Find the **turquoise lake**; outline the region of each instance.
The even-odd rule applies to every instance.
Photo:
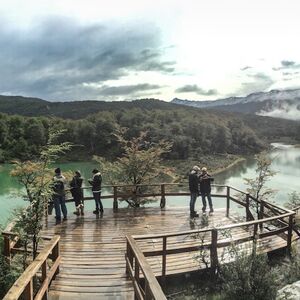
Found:
[[[289,194],[295,191],[300,192],[300,149],[292,146],[279,144],[273,144],[277,147],[272,151],[271,155],[273,159],[272,169],[278,173],[272,178],[268,184],[269,187],[277,191],[272,200],[282,205],[288,200]],[[27,204],[22,198],[22,191],[20,186],[16,180],[9,175],[12,166],[7,164],[0,165],[0,202],[1,206],[0,215],[0,224],[4,225],[13,214],[13,208]],[[221,173],[215,176],[215,183],[218,184],[230,185],[245,191],[244,178],[253,178],[255,175],[255,162],[254,158],[249,158],[244,161]],[[73,170],[80,170],[85,179],[85,186],[89,186],[86,180],[91,177],[91,171],[96,165],[91,162],[72,162],[57,165],[64,171]],[[172,206],[187,206],[189,201],[189,197],[167,197],[167,205]],[[225,201],[219,198],[214,200],[214,207],[224,207]],[[87,210],[91,210],[95,207],[93,201],[86,201],[85,205]],[[112,207],[112,200],[103,200],[104,207]],[[68,206],[69,213],[73,211],[74,207],[74,203],[69,203]],[[201,201],[199,198],[196,203],[196,208],[201,210]],[[159,206],[159,202],[151,205]],[[86,192],[86,195],[91,193]]]

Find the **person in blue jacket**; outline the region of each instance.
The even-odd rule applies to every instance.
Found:
[[[52,195],[55,211],[56,216],[55,217],[57,222],[61,222],[61,212],[63,215],[63,220],[67,220],[67,209],[65,201],[65,188],[66,180],[64,176],[62,175],[61,170],[60,168],[56,168],[55,171],[55,175],[53,178],[52,189],[53,187],[53,195]]]

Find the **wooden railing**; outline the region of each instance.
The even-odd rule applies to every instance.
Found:
[[[59,266],[61,258],[59,248],[59,244],[60,236],[54,236],[45,246],[43,250],[39,254],[33,262],[31,263],[14,284],[3,299],[4,300],[15,300],[21,297],[25,300],[37,300],[41,299],[45,300],[48,299],[48,289],[51,282],[55,275],[59,273]],[[37,278],[40,282],[38,291],[34,291],[34,278]],[[51,259],[52,263],[50,269],[48,266],[48,260]]]
[[[150,197],[160,197],[160,207],[164,209],[166,202],[166,196],[182,196],[186,195],[187,196],[191,194],[188,191],[184,192],[166,192],[166,187],[187,187],[189,183],[162,183],[160,184],[145,184],[133,185],[128,184],[110,185],[106,185],[102,186],[102,190],[110,190],[113,192],[109,194],[102,194],[101,199],[113,199],[113,206],[114,210],[118,210],[118,200],[129,198],[133,196],[137,198],[141,197],[145,198]],[[129,193],[125,193],[119,190],[125,188],[130,189],[130,188],[134,191],[138,190],[138,188],[149,188],[147,187],[155,188],[159,189],[155,192],[149,192],[141,193],[143,192],[134,193],[134,192]],[[84,197],[84,200],[91,200],[95,199],[91,196],[87,196],[89,197]],[[91,187],[83,187],[82,189],[83,191],[87,190],[91,190]],[[73,198],[68,198],[70,199],[66,199],[66,202],[74,202]],[[68,189],[65,191],[69,191]]]
[[[187,236],[206,233],[211,237],[201,247],[210,252],[210,268],[215,269],[218,265],[218,249],[226,247],[233,243],[240,244],[245,242],[272,236],[284,234],[286,238],[286,247],[288,252],[291,252],[292,234],[293,230],[296,231],[293,227],[293,220],[295,212],[266,201],[259,201],[248,194],[240,190],[229,186],[221,185],[212,185],[213,188],[222,190],[222,193],[212,193],[211,197],[218,198],[224,198],[226,201],[226,216],[229,217],[231,204],[232,202],[237,204],[245,209],[245,216],[246,222],[238,223],[219,227],[164,234],[127,237],[127,250],[125,255],[126,261],[126,271],[133,281],[136,299],[166,299],[146,259],[149,256],[160,256],[162,261],[162,266],[161,275],[163,282],[167,274],[167,255],[198,251],[199,245],[181,246],[170,248],[168,242],[172,237]],[[53,277],[59,270],[59,261],[60,261],[58,237],[56,243],[55,241],[42,251],[37,258],[22,275],[7,295],[5,299],[17,299],[23,293],[26,299],[36,299],[47,298],[47,290]],[[132,188],[132,191],[136,191],[138,186],[146,192],[134,193],[134,197],[160,197],[160,207],[164,208],[166,204],[166,196],[189,196],[188,183],[164,183],[162,184],[140,185],[123,185],[103,186],[103,188],[112,189],[113,193],[104,195],[100,198],[105,199],[113,199],[113,206],[114,210],[118,210],[118,200],[133,196],[133,193],[125,193],[119,190],[126,188]],[[18,237],[10,230],[6,229],[3,234],[4,238],[4,250],[8,257],[16,250],[15,246],[18,241]],[[249,228],[253,228],[250,234],[241,238],[229,239],[224,239],[220,238],[220,232],[226,230],[230,230],[238,227],[242,228],[247,227],[250,233]],[[146,251],[143,253],[138,246],[137,241],[147,239],[161,239],[162,248],[160,250]],[[32,279],[42,267],[42,284],[41,288],[33,298]],[[262,231],[264,223],[274,222],[279,226],[274,230],[266,232]],[[46,273],[47,259],[50,256],[51,250],[54,263],[48,274]],[[257,208],[258,214],[253,213],[253,207]],[[145,188],[151,186],[152,190],[148,192]],[[91,197],[85,197],[85,200],[94,199]],[[180,190],[174,191],[168,189],[174,190],[175,187]],[[73,201],[73,199],[68,199],[67,202]]]
[[[19,238],[18,234],[13,232],[13,229],[15,224],[16,223],[12,222],[8,224],[4,231],[2,231],[3,241],[4,248],[3,249],[3,253],[9,263],[10,263],[11,256],[13,253],[15,249],[14,247],[16,246],[19,240]]]
[[[125,255],[126,263],[126,271],[133,281],[135,289],[135,297],[138,299],[165,299],[163,294],[159,293],[158,295],[153,294],[153,290],[156,291],[159,284],[147,262],[146,257],[158,256],[161,263],[161,274],[155,274],[161,278],[161,282],[164,283],[167,275],[167,256],[177,254],[199,251],[200,246],[202,250],[209,251],[210,268],[214,272],[217,268],[219,264],[219,257],[220,249],[229,247],[233,244],[238,245],[249,241],[258,243],[263,238],[285,234],[287,253],[291,252],[293,224],[295,212],[272,203],[257,200],[247,193],[229,186],[213,185],[216,187],[226,189],[226,194],[212,194],[213,197],[222,197],[226,199],[226,216],[229,217],[231,201],[245,208],[245,222],[236,223],[213,228],[198,229],[181,232],[158,234],[126,236],[127,250]],[[168,243],[173,237],[177,242],[180,237],[196,236],[206,234],[209,238],[199,246],[199,240],[194,239],[195,243],[183,245],[185,244],[178,241],[176,247],[174,247],[174,239],[171,248]],[[142,240],[156,240],[156,245],[161,245],[160,249],[142,251],[137,243]],[[248,234],[241,237],[230,237],[226,238],[222,237],[222,233],[236,228],[245,228]],[[266,231],[264,229],[264,224],[277,223],[275,229]],[[182,192],[178,193],[164,193],[164,196],[170,195],[189,195],[189,193]],[[258,215],[253,214],[253,207],[258,208]],[[239,194],[233,196],[232,192]],[[141,273],[143,278],[140,278]]]
[[[137,245],[136,241],[130,236],[126,236],[127,245],[126,256],[125,255],[126,263],[126,274],[129,275],[132,280],[134,288],[135,295],[135,299],[141,300],[146,299],[166,300],[167,299],[164,294],[159,283],[154,275],[152,270],[145,257]],[[143,278],[140,277],[142,274]]]
[[[166,196],[189,196],[188,183],[184,182],[182,183],[171,183],[151,184],[127,185],[123,184],[115,185],[106,185],[102,186],[102,190],[110,190],[113,192],[106,194],[102,193],[101,199],[113,199],[113,207],[116,211],[118,208],[118,200],[134,197],[139,198],[160,197],[160,207],[164,208],[166,204]],[[230,206],[230,199],[237,203],[245,207],[249,206],[249,200],[247,203],[247,197],[250,197],[250,195],[242,191],[232,187],[224,185],[212,184],[212,188],[226,189],[226,193],[220,194],[216,193],[212,193],[211,197],[216,197],[227,198],[226,209],[227,215],[229,214]],[[125,193],[119,190],[126,188],[134,191],[144,188],[149,188],[155,189],[156,187],[156,191],[150,191],[134,193],[134,192]],[[245,196],[245,202],[241,201],[233,196],[231,191],[237,192]],[[89,197],[84,197],[84,200],[91,200],[95,199],[91,196],[87,196]],[[175,187],[178,189],[184,189],[184,191],[180,190],[176,191],[169,191],[169,189],[174,189]],[[73,198],[68,198],[65,202],[74,202]],[[91,187],[83,187],[82,190],[91,190]],[[69,191],[68,189],[65,191]]]
[[[251,241],[255,241],[259,242],[260,239],[267,237],[276,236],[287,231],[287,236],[286,247],[289,253],[291,251],[292,235],[291,227],[294,213],[292,212],[287,212],[287,213],[277,216],[246,222],[227,225],[214,228],[209,228],[186,231],[182,232],[147,235],[135,235],[131,238],[137,241],[142,240],[157,240],[161,239],[161,243],[157,242],[155,243],[163,245],[160,250],[143,251],[144,257],[160,256],[162,263],[161,276],[163,281],[165,280],[167,267],[167,255],[178,254],[197,251],[201,248],[210,252],[210,266],[213,270],[217,268],[218,264],[218,249],[227,247],[233,244],[237,245],[240,244]],[[204,235],[205,233],[209,238],[203,243],[200,245],[196,240],[193,246],[183,246],[179,244],[177,248],[168,248],[168,241],[172,238],[177,238],[181,236],[191,236]],[[258,228],[260,225],[280,219],[284,219],[285,218],[289,218],[289,225],[267,232],[260,232]],[[250,235],[236,238],[232,237],[219,239],[220,234],[226,230],[231,230],[239,227],[241,228],[246,227]],[[253,229],[249,230],[252,225]]]

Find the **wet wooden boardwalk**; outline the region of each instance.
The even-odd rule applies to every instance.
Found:
[[[78,217],[72,214],[68,220],[56,226],[54,217],[49,215],[48,227],[43,231],[43,236],[51,236],[57,234],[61,236],[60,246],[62,258],[60,272],[52,283],[49,292],[49,299],[55,300],[62,299],[134,299],[133,287],[130,279],[125,276],[125,261],[124,257],[126,245],[125,240],[125,235],[149,234],[158,234],[190,230],[200,228],[202,218],[196,219],[196,223],[191,221],[187,208],[176,208],[166,208],[162,210],[158,208],[120,209],[115,213],[110,209],[106,209],[103,216],[95,216],[90,212],[86,212],[85,216]],[[195,253],[168,256],[167,267],[167,274],[182,273],[199,269],[200,264],[195,258]],[[225,209],[218,209],[212,216],[208,216],[209,227],[231,224],[237,221],[234,217],[225,218]],[[286,246],[286,241],[282,238],[276,236],[265,240],[266,251]],[[144,251],[161,248],[161,240],[152,239],[151,241],[138,241],[140,248]],[[161,275],[161,260],[157,257],[149,257],[148,260],[155,274]],[[187,245],[195,244],[196,240],[176,238],[173,242],[175,248],[178,244]],[[246,230],[237,227],[231,234],[239,237],[247,234]]]

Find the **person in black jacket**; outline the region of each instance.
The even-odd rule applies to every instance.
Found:
[[[101,200],[101,189],[102,177],[100,172],[96,169],[95,169],[92,171],[93,175],[92,179],[88,180],[88,181],[92,186],[93,197],[94,197],[96,208],[93,212],[95,214],[103,213],[103,206]]]
[[[197,166],[194,166],[191,171],[189,175],[189,188],[191,196],[190,201],[190,215],[192,218],[195,217],[199,217],[195,210],[195,204],[197,197],[199,194],[199,182],[198,173],[200,170],[201,169]]]
[[[55,217],[58,224],[61,220],[61,211],[63,215],[63,220],[67,220],[67,209],[65,201],[65,187],[66,181],[65,177],[61,174],[61,169],[56,167],[55,171],[55,175],[53,178],[52,186],[53,190],[53,195],[52,195],[55,211],[56,216]]]
[[[202,210],[204,214],[206,210],[206,197],[207,197],[210,209],[210,213],[212,213],[214,211],[211,197],[211,182],[215,180],[214,179],[211,175],[207,173],[207,168],[205,167],[204,166],[201,170],[202,172],[200,176],[199,175],[200,187],[200,191],[203,205]]]
[[[83,177],[82,179],[81,175],[80,171],[76,170],[71,182],[70,183],[71,191],[75,204],[76,212],[75,210],[74,214],[79,215],[84,215],[83,193],[82,189]]]

